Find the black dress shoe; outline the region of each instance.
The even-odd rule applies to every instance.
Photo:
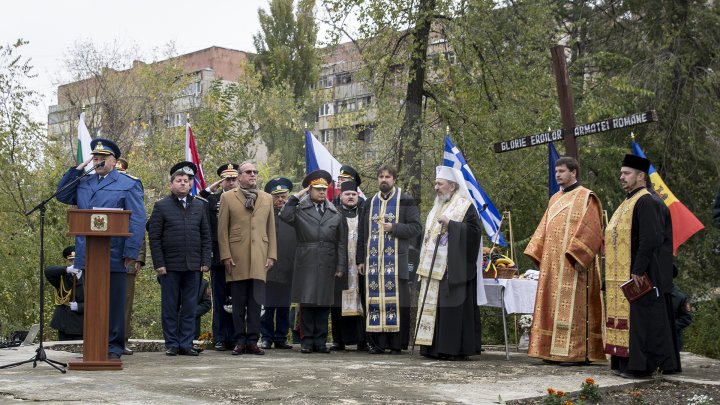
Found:
[[[216,351],[226,351],[225,343],[223,342],[217,342],[216,344],[215,342],[214,349]]]
[[[246,346],[242,344],[237,344],[232,351],[232,355],[240,355],[244,354],[246,350]]]
[[[330,350],[325,346],[321,346],[314,350],[318,353],[330,353]]]
[[[165,353],[168,356],[177,356],[179,351],[179,349],[175,347],[171,347],[167,349]]]
[[[130,349],[126,347],[123,350],[122,355],[133,355],[133,350]]]
[[[401,350],[390,350],[390,354],[393,355],[400,355],[402,354]]]
[[[274,347],[277,349],[291,349],[294,347],[284,342],[274,342]]]
[[[267,341],[263,341],[261,345],[261,348],[264,349],[271,349],[272,345],[272,342]]]
[[[344,344],[333,344],[330,348],[331,351],[345,351],[345,349],[346,349]]]
[[[112,353],[112,352],[108,354],[108,359],[113,360],[120,360],[121,356],[120,354],[114,353]]]
[[[305,347],[301,348],[300,352],[304,354],[308,354],[313,352],[314,351],[310,348]]]
[[[382,354],[384,353],[384,349],[379,348],[375,347],[371,347],[368,351],[369,354]]]
[[[369,346],[365,343],[359,343],[357,346],[357,351],[367,351],[369,350]]]
[[[179,352],[180,355],[189,356],[198,356],[199,354],[199,352],[192,348],[188,348],[190,349],[180,349]]]
[[[250,344],[246,346],[245,353],[249,354],[260,355],[264,355],[265,351],[257,346],[257,344]]]

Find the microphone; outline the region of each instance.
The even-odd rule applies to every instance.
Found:
[[[94,166],[95,169],[98,168],[104,167],[105,166],[105,162],[104,160],[98,163],[98,164]],[[485,205],[487,205],[486,203]]]

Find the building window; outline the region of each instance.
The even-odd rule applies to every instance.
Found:
[[[319,81],[319,88],[328,88],[333,87],[333,75],[321,75]]]
[[[320,131],[320,141],[325,144],[329,143],[332,139],[334,131],[333,129],[326,129]]]
[[[347,72],[336,75],[336,80],[335,80],[337,85],[341,85],[350,84],[352,81],[352,77],[351,73]]]
[[[174,113],[166,115],[165,119],[166,127],[169,128],[178,127],[182,126],[186,124],[186,113]]]
[[[327,116],[329,115],[333,115],[334,106],[333,103],[325,103],[320,106],[319,111],[319,117]]]

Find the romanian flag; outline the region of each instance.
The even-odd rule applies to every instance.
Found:
[[[189,122],[187,122],[186,127],[185,152],[185,160],[194,163],[197,167],[197,172],[194,177],[194,183],[190,194],[194,196],[200,191],[206,188],[206,185],[201,164],[195,142],[194,136]]]
[[[652,164],[649,171],[649,176],[655,191],[663,200],[670,210],[673,230],[673,254],[677,255],[678,248],[688,239],[697,232],[705,228],[704,226],[685,205],[681,203],[664,182]],[[648,159],[640,147],[635,141],[632,141],[632,153],[636,155]]]

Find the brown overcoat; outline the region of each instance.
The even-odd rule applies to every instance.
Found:
[[[268,258],[277,260],[277,250],[273,204],[271,195],[258,189],[258,196],[252,211],[245,207],[246,197],[237,187],[236,189],[221,194],[218,223],[218,239],[219,251],[221,260],[232,258],[236,265],[230,274],[226,274],[226,282],[254,279],[265,281],[267,271],[265,265]]]

